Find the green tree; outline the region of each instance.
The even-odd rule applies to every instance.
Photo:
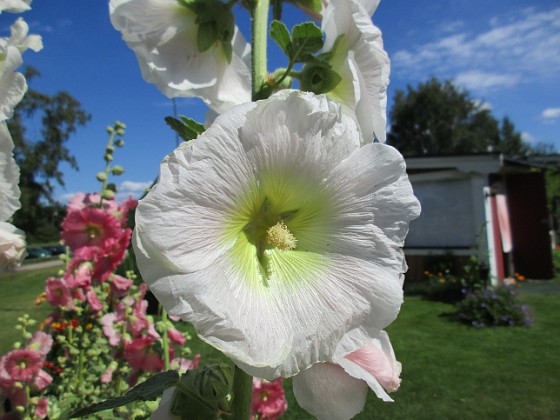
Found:
[[[55,184],[64,185],[63,174],[59,166],[63,162],[68,163],[72,168],[77,170],[78,166],[75,158],[66,146],[67,142],[79,126],[83,126],[92,118],[82,107],[80,103],[68,93],[63,91],[48,95],[29,88],[23,99],[14,111],[14,117],[7,123],[14,142],[14,155],[20,169],[21,209],[14,214],[14,224],[26,232],[30,241],[42,241],[56,239],[51,237],[52,233],[57,231],[61,213],[52,196]],[[40,122],[40,129],[37,136],[30,133],[25,126],[34,122]],[[39,72],[29,66],[25,73],[28,83],[35,77],[39,76]]]
[[[462,154],[469,153],[500,152],[512,155],[526,154],[528,148],[523,143],[512,122],[506,117],[500,122],[493,117],[490,111],[471,98],[467,91],[458,89],[450,80],[442,82],[433,78],[426,82],[419,84],[417,88],[407,85],[407,91],[400,90],[396,92],[394,104],[390,113],[391,129],[388,135],[388,143],[396,147],[406,156]]]

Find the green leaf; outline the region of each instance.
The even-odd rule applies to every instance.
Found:
[[[212,47],[212,46],[219,38],[216,27],[214,22],[204,22],[199,25],[198,34],[198,46],[199,52],[203,52],[207,50]]]
[[[320,50],[324,46],[323,34],[320,28],[312,22],[305,22],[305,23],[294,26],[292,30],[292,42],[289,56],[292,61],[297,62],[305,62],[310,58],[312,54]]]
[[[209,365],[194,370],[190,370],[185,373],[177,384],[177,388],[175,395],[179,398],[174,398],[173,404],[171,408],[171,413],[182,418],[196,419],[219,418],[219,413],[229,413],[230,409],[231,395],[231,388],[233,381],[233,368],[229,365],[222,363]]]
[[[301,90],[313,92],[317,94],[327,93],[336,87],[341,80],[341,78],[331,67],[328,63],[318,60],[313,60],[315,61],[306,64],[301,71],[300,80]]]
[[[273,20],[271,23],[270,36],[284,52],[289,57],[289,49],[291,45],[291,41],[290,34],[285,24],[277,20]]]
[[[322,12],[322,4],[321,0],[290,0],[292,3],[299,4],[305,8],[309,9],[318,13]]]
[[[170,116],[164,118],[166,122],[184,141],[188,141],[196,138],[205,131],[205,127],[201,124],[194,120],[183,116],[179,116],[180,120]]]
[[[174,385],[179,379],[179,375],[177,371],[165,371],[157,374],[151,377],[144,382],[130,389],[125,395],[111,399],[82,408],[70,414],[69,418],[75,418],[93,414],[105,410],[117,408],[135,401],[151,401],[157,399],[163,392],[167,388]]]

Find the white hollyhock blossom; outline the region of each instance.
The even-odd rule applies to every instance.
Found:
[[[41,37],[36,35],[28,35],[28,26],[23,19],[19,18],[11,27],[11,36],[8,38],[0,38],[0,120],[2,121],[12,117],[14,108],[21,100],[27,89],[27,85],[23,74],[14,71],[22,64],[22,53],[29,48],[35,51],[39,51],[42,47]]]
[[[13,157],[12,152],[14,144],[5,123],[3,120],[0,124],[0,271],[6,268],[18,265],[25,254],[25,246],[24,233],[10,224],[6,222],[20,206],[19,198],[20,192],[18,184],[19,178],[19,169]]]
[[[23,231],[6,222],[0,222],[0,272],[7,268],[10,268],[19,265],[26,253],[26,248],[25,235]]]
[[[340,420],[350,419],[364,409],[368,387],[372,389],[378,397],[387,402],[392,402],[386,391],[393,392],[397,390],[400,384],[401,364],[397,361],[387,333],[381,330],[379,335],[357,350],[344,356],[335,355],[332,363],[319,363],[293,377],[293,384],[294,394],[300,406],[319,419]],[[337,353],[342,349],[338,348]]]
[[[30,4],[32,0],[0,0],[0,13],[4,12],[2,11],[13,13],[20,13],[31,9]]]
[[[402,248],[409,221],[419,215],[419,204],[412,192],[402,156],[392,147],[363,141],[353,118],[342,112],[340,106],[326,97],[297,91],[283,91],[266,100],[238,106],[223,114],[197,139],[183,144],[163,160],[157,184],[138,205],[133,243],[142,277],[169,313],[193,324],[202,339],[224,352],[249,374],[267,379],[293,375],[317,362],[332,360],[338,344],[346,333],[352,331],[352,350],[357,349],[396,318],[402,301],[402,283],[405,266]]]
[[[200,97],[216,111],[220,113],[234,105],[251,101],[250,56],[250,47],[236,27],[232,41],[233,51],[231,62],[228,63],[221,44],[217,42],[209,49],[203,52],[198,51],[198,26],[195,22],[196,17],[193,12],[176,0],[111,0],[109,5],[111,21],[114,27],[122,33],[123,39],[134,52],[140,65],[143,78],[154,85],[168,97]]]
[[[348,109],[352,110],[355,114],[364,138],[372,140],[374,136],[381,142],[386,142],[386,123],[387,89],[389,82],[390,64],[388,56],[384,49],[380,30],[371,23],[370,15],[358,0],[331,0],[325,9],[322,24],[326,37],[324,50],[330,51],[338,37],[344,35],[336,49],[335,55],[330,62],[334,71],[340,75],[342,80],[328,95],[335,100],[341,102]]]
[[[19,198],[20,196],[20,190],[18,185],[20,172],[12,153],[14,144],[5,122],[0,122],[0,221],[7,221],[20,206]]]

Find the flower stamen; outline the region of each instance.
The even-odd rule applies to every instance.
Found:
[[[283,251],[296,249],[297,244],[297,240],[294,236],[289,230],[283,221],[278,221],[274,226],[270,227],[267,231],[267,238],[266,236],[267,243]]]

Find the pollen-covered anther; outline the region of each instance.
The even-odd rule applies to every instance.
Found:
[[[297,244],[297,240],[293,234],[289,230],[283,221],[280,221],[271,227],[267,231],[267,243],[283,251],[288,250],[292,250],[296,248]]]

